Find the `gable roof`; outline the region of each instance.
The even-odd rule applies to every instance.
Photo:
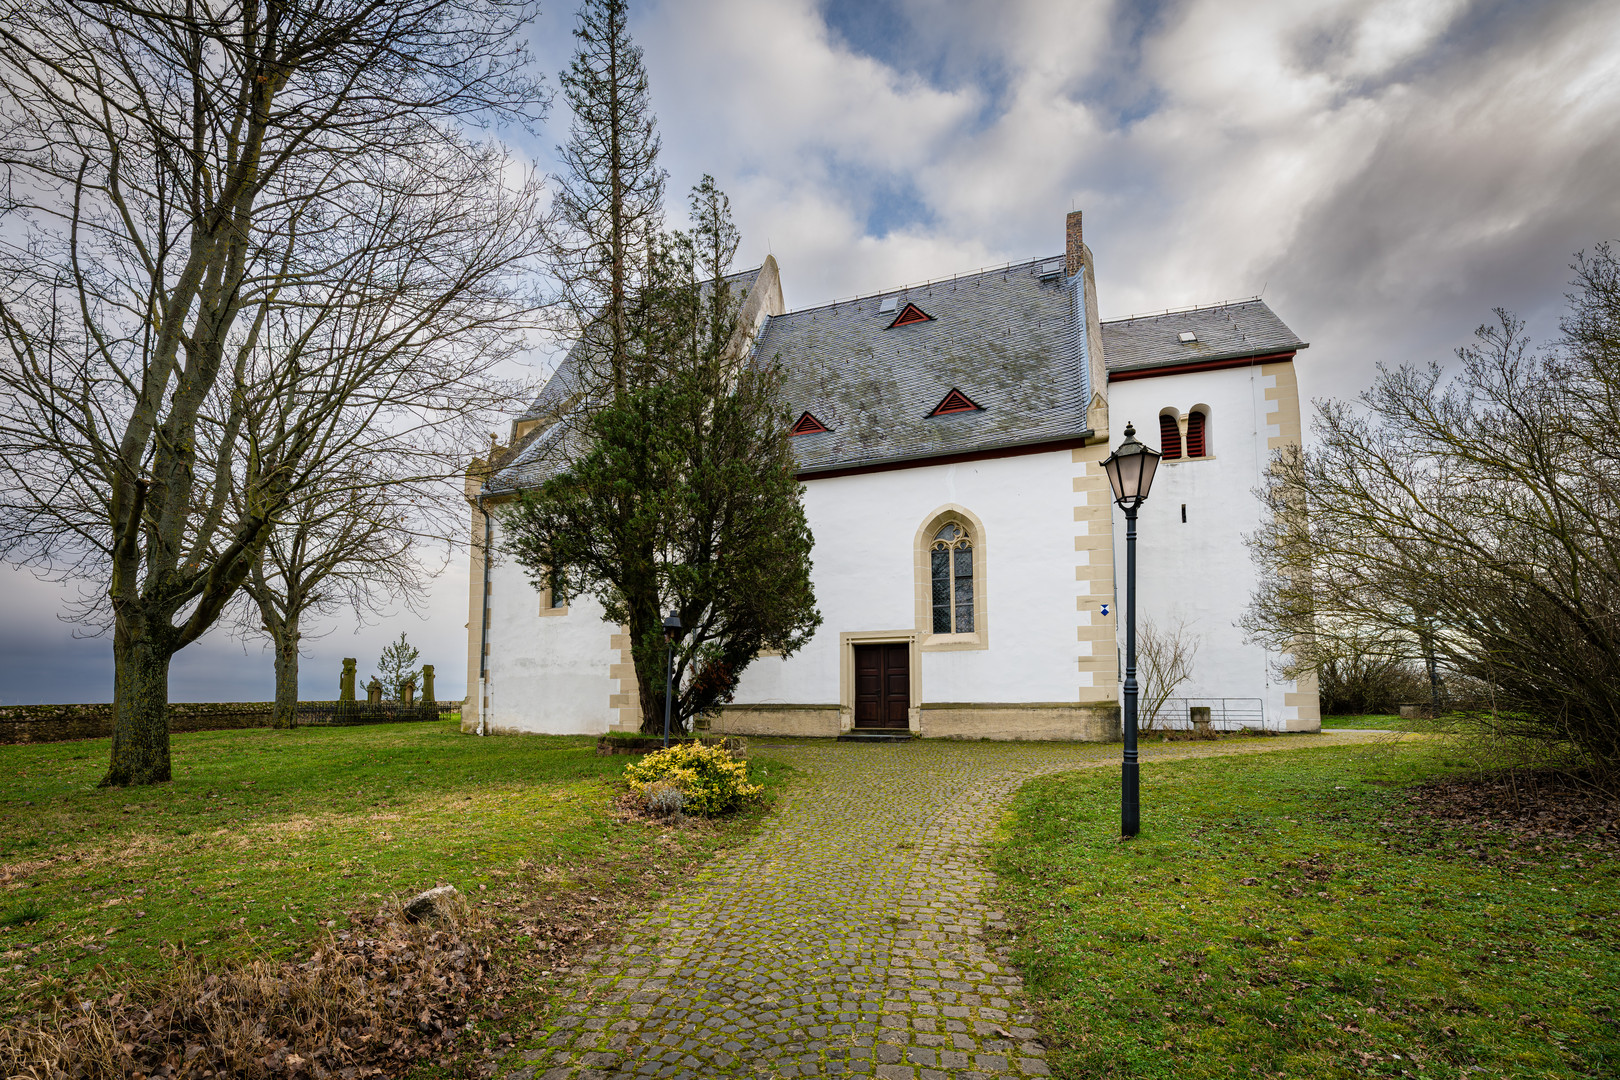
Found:
[[[780,358],[785,370],[785,396],[790,414],[809,411],[832,430],[793,438],[802,475],[1080,437],[1084,434],[1089,391],[1086,373],[1082,277],[1040,276],[1048,257],[893,292],[771,317],[756,342],[755,356]],[[930,416],[951,388],[960,389],[983,410]],[[909,303],[932,317],[912,324],[902,333],[884,332]],[[898,299],[888,312],[880,311],[889,295]]]
[[[517,422],[539,421],[538,425],[517,440],[497,458],[494,471],[483,487],[484,494],[505,493],[535,487],[565,467],[570,455],[579,450],[570,419],[585,385],[579,371],[589,345],[585,337],[576,342]],[[781,302],[773,259],[760,266],[728,275],[723,280],[730,286],[745,320],[750,312],[749,298],[763,285],[767,292],[776,289],[775,303]],[[754,299],[769,306],[773,298],[762,294]],[[707,291],[712,283],[704,282]]]
[[[1255,299],[1175,312],[1110,321],[1101,323],[1105,364],[1110,375],[1169,367],[1291,352],[1308,347],[1262,300]],[[1180,336],[1186,333],[1195,334],[1195,341],[1183,342]]]
[[[587,340],[581,337],[571,348],[526,411],[517,418],[519,422],[530,420],[553,420],[565,411],[582,388],[579,372],[587,346]],[[765,268],[761,266],[727,275],[723,280],[729,285],[736,303],[740,306],[744,304],[752,288]],[[708,291],[710,283],[704,282],[704,292]]]
[[[791,440],[803,477],[1083,438],[1091,394],[1086,326],[1084,271],[1072,277],[1046,272],[1053,259],[1046,258],[795,312],[770,315],[754,340],[755,358],[781,358],[789,414],[810,414],[828,430],[799,433]],[[1110,376],[1291,352],[1308,347],[1259,299],[1101,323],[1103,353]],[[520,419],[543,422],[506,452],[484,490],[494,494],[536,486],[564,465],[576,441],[566,417],[577,390],[578,344]],[[934,412],[954,388],[980,408],[970,411]],[[904,333],[885,333],[912,304],[929,317],[908,324]],[[727,278],[741,292],[753,287],[762,271],[750,269]]]

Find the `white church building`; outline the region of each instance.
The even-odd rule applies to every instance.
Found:
[[[757,353],[782,358],[806,514],[815,540],[812,577],[823,624],[798,654],[757,658],[710,729],[725,733],[830,737],[863,731],[959,738],[1107,740],[1120,737],[1124,524],[1101,466],[1129,422],[1164,457],[1138,518],[1138,625],[1179,626],[1198,646],[1191,672],[1164,709],[1172,725],[1185,727],[1191,708],[1208,707],[1216,726],[1319,731],[1317,687],[1277,677],[1277,656],[1246,640],[1237,625],[1256,578],[1243,537],[1261,522],[1256,490],[1274,449],[1300,442],[1301,416],[1294,360],[1305,344],[1259,299],[1108,322],[1098,318],[1094,264],[1076,212],[1067,217],[1065,254],[798,311],[786,311],[776,260],[737,278]],[[546,447],[572,397],[566,361],[487,461],[474,462],[466,489],[473,510],[466,731],[590,734],[637,730],[641,721],[627,634],[588,596],[557,606],[499,549],[497,504],[550,475]]]

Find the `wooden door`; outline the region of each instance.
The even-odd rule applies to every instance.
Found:
[[[902,643],[855,646],[855,727],[908,729],[910,700],[909,681],[909,645]]]

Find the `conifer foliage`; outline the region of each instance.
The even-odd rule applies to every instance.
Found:
[[[707,176],[692,194],[693,231],[663,239],[641,302],[648,314],[637,346],[644,377],[601,408],[584,411],[578,419],[589,447],[570,467],[512,505],[503,522],[507,548],[538,585],[561,574],[569,594],[591,593],[604,605],[606,620],[629,626],[645,732],[659,731],[663,723],[666,645],[661,622],[666,611],[677,612],[686,631],[674,647],[676,727],[730,699],[743,671],[763,649],[791,656],[821,623],[810,579],[811,537],[788,438],[791,419],[781,401],[781,366],[743,353],[736,296],[725,276],[738,241],[726,198]]]
[[[661,225],[665,175],[657,161],[660,143],[651,109],[642,51],[629,37],[627,0],[588,0],[579,13],[574,34],[579,44],[569,67],[558,79],[574,118],[568,142],[557,150],[564,170],[555,179],[557,221],[550,247],[553,274],[559,283],[566,331],[595,345],[580,355],[590,362],[582,373],[596,390],[624,391],[632,374],[628,370],[636,339],[637,297],[645,280]]]
[[[571,355],[578,400],[570,416],[566,467],[506,509],[503,544],[540,587],[598,598],[608,621],[629,627],[644,730],[660,730],[663,723],[666,643],[662,618],[673,610],[687,629],[674,647],[676,727],[730,698],[744,669],[765,648],[791,655],[820,624],[810,580],[811,537],[797,484],[778,364],[753,358],[739,316],[740,298],[726,278],[740,239],[726,197],[708,175],[692,190],[690,232],[662,231],[663,175],[641,53],[629,37],[624,0],[587,0],[578,17],[576,55],[561,79],[575,122],[562,156],[569,175],[557,178],[559,231],[550,251],[577,343]]]
[[[402,632],[398,640],[385,647],[379,658],[377,680],[383,687],[390,700],[404,701],[406,687],[415,685],[419,676],[418,666],[419,650],[408,643],[406,634]]]

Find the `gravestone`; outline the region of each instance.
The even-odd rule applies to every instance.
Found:
[[[427,707],[436,705],[434,682],[434,665],[424,665],[422,669],[423,688],[422,695],[422,706]]]
[[[383,691],[382,683],[375,677],[367,684],[368,700],[368,706],[377,706],[381,704]]]

